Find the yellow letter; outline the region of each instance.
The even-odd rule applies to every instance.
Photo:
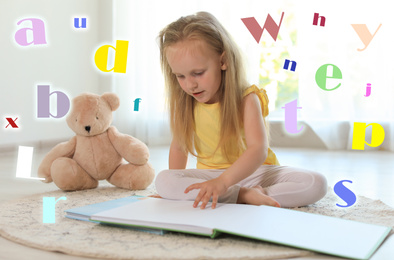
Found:
[[[117,73],[126,73],[127,60],[128,48],[128,41],[117,40],[116,43],[116,48],[110,45],[104,45],[102,46],[96,51],[95,56],[95,63],[98,69],[99,69],[104,72],[108,72],[113,71]],[[109,48],[113,48],[115,51],[115,55],[114,66],[111,70],[107,70],[108,55]]]
[[[364,150],[364,144],[366,144],[371,147],[376,147],[382,144],[384,140],[385,136],[385,132],[384,129],[381,125],[377,123],[373,123],[366,125],[366,123],[364,123],[354,122],[353,133],[352,149],[360,150]],[[370,144],[366,142],[365,141],[365,134],[366,128],[369,126],[373,127],[372,128],[371,137],[371,142]]]

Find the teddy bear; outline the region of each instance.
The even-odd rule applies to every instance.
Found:
[[[54,182],[61,190],[71,191],[97,188],[99,180],[105,180],[118,187],[133,190],[139,190],[144,189],[152,183],[155,175],[152,166],[148,163],[149,151],[146,145],[136,138],[119,132],[114,126],[110,126],[112,122],[112,114],[120,105],[119,97],[113,93],[105,93],[101,96],[89,93],[84,93],[72,99],[72,108],[66,119],[68,126],[77,134],[66,142],[60,143],[53,148],[43,159],[38,169],[38,176],[46,179],[42,182]]]

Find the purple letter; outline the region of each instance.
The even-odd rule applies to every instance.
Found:
[[[281,107],[285,109],[285,129],[290,133],[298,133],[303,129],[303,125],[298,131],[297,128],[297,110],[298,108],[301,109],[302,107],[297,107],[297,99],[295,99],[295,100],[286,104],[285,103],[285,107]]]
[[[56,91],[50,93],[50,86],[48,85],[38,85],[38,103],[37,101],[38,109],[38,115],[37,113],[38,118],[48,118],[51,116],[55,118],[60,118],[66,115],[68,111],[70,106],[70,102],[66,94],[62,93],[64,92]],[[57,115],[55,116],[50,113],[50,97],[52,94],[56,94],[57,100]]]
[[[41,44],[45,44],[47,43],[45,37],[45,27],[44,23],[41,19],[33,18],[28,18],[21,20],[16,24],[18,25],[24,21],[29,20],[32,22],[32,28],[23,28],[18,30],[15,34],[15,39],[18,44],[22,46],[27,46],[32,44],[33,43],[34,45]],[[32,32],[32,36],[33,40],[30,42],[27,41],[27,30],[31,30]]]

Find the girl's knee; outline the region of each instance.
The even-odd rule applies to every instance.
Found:
[[[156,176],[155,185],[157,193],[162,197],[166,197],[168,196],[164,196],[169,192],[166,191],[170,188],[171,180],[171,171],[169,170],[163,170]]]

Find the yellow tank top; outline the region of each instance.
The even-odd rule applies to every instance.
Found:
[[[198,102],[195,106],[194,111],[194,115],[196,130],[195,132],[196,136],[194,144],[199,157],[197,159],[197,169],[221,169],[228,168],[232,165],[222,153],[221,149],[216,149],[220,139],[220,103],[208,104]],[[259,98],[264,117],[268,116],[268,98],[264,89],[260,89],[254,85],[245,90],[244,97],[251,93],[256,93]],[[263,164],[279,165],[279,163],[274,152],[268,147],[268,154],[267,158]],[[239,154],[239,151],[233,151],[232,154]],[[245,143],[246,143],[244,134],[243,139]]]

